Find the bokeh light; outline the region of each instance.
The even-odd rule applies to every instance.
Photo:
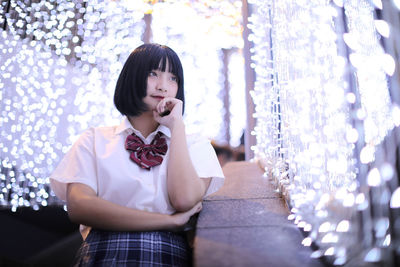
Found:
[[[393,151],[400,144],[396,137],[390,137],[398,119],[392,114],[398,110],[391,97],[396,91],[389,87],[389,79],[397,72],[393,55],[386,53],[381,38],[389,38],[393,31],[386,21],[376,17],[376,9],[385,10],[381,1],[350,0],[346,1],[263,1],[251,0],[253,14],[249,20],[252,33],[249,39],[254,43],[252,57],[256,78],[255,88],[252,94],[256,107],[255,116],[257,124],[254,130],[258,144],[253,148],[257,159],[265,167],[265,173],[287,199],[292,212],[290,219],[307,234],[302,245],[315,247],[312,257],[323,257],[333,265],[365,266],[369,263],[393,264],[396,260],[393,252],[399,245],[393,245],[391,233],[398,231],[397,220],[390,219],[396,211],[389,209],[390,191],[399,186],[395,177]],[[387,150],[388,145],[393,146],[393,150]]]
[[[238,144],[245,124],[245,118],[235,115],[230,129],[223,129],[222,122],[224,108],[220,97],[223,86],[221,49],[235,49],[235,62],[240,61],[243,42],[241,35],[241,1],[149,1],[145,0],[95,1],[69,1],[61,0],[39,1],[10,1],[1,1],[0,18],[0,99],[1,103],[0,110],[0,162],[0,207],[10,207],[14,212],[20,206],[38,208],[51,204],[61,204],[50,190],[48,176],[72,144],[85,129],[98,126],[119,124],[121,118],[112,101],[116,81],[123,64],[131,51],[145,41],[157,42],[171,46],[180,56],[183,63],[185,74],[186,108],[185,117],[188,132],[198,132],[217,142],[228,142],[234,145]],[[229,68],[236,73],[230,78],[230,94],[243,90],[244,75],[241,66],[230,64]],[[234,109],[245,113],[245,102],[236,100]],[[226,132],[235,132],[231,140],[225,140]],[[152,35],[146,41],[144,36],[149,30]]]

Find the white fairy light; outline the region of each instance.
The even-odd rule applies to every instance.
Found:
[[[331,226],[330,222],[323,222],[325,223],[321,224],[321,226],[320,226],[318,231],[321,233],[324,233],[330,231],[331,227]]]
[[[346,138],[349,143],[356,143],[358,141],[359,135],[357,130],[353,128],[346,130]]]
[[[311,224],[307,224],[305,225],[303,230],[306,232],[308,232],[312,230],[312,225]]]
[[[344,207],[353,207],[355,203],[355,198],[353,193],[348,193],[344,199],[343,202],[342,201]]]
[[[341,220],[337,226],[336,231],[339,232],[348,232],[350,227],[350,222],[347,220],[342,220],[342,222]]]
[[[248,39],[254,43],[252,59],[256,77],[255,88],[252,95],[255,106],[257,124],[254,130],[258,143],[254,149],[256,157],[264,165],[271,180],[290,201],[292,216],[288,217],[299,227],[311,226],[310,239],[302,240],[307,244],[314,242],[319,248],[311,257],[332,256],[334,265],[343,265],[354,256],[353,264],[363,265],[362,253],[373,248],[365,242],[365,249],[354,250],[361,240],[360,213],[379,204],[389,202],[390,191],[381,189],[394,175],[389,165],[373,167],[377,159],[381,160],[382,154],[377,148],[393,128],[399,124],[400,109],[391,103],[387,79],[397,71],[394,57],[383,50],[380,41],[382,37],[391,38],[393,33],[386,21],[374,19],[374,8],[383,9],[382,1],[353,0],[341,1],[252,1],[254,13],[249,21],[252,34]],[[375,222],[365,217],[366,223],[371,223],[379,232],[378,244],[389,243],[383,239],[388,230],[385,223],[385,216]],[[379,198],[372,201],[367,191],[360,192],[360,183],[369,190],[378,189]],[[392,196],[391,203],[396,207],[398,199]],[[367,260],[376,257],[373,250]],[[372,165],[368,176],[365,168]],[[370,237],[371,233],[366,233],[366,240]]]
[[[389,25],[386,21],[382,20],[375,20],[374,22],[377,30],[382,36],[388,38],[390,34],[390,29]]]
[[[396,6],[399,11],[400,9],[400,0],[392,0],[392,1],[395,6],[395,8]]]
[[[388,247],[391,243],[391,236],[389,233],[388,236],[387,234],[383,243],[383,247],[384,246]]]
[[[324,255],[326,256],[330,256],[334,255],[335,251],[335,247],[330,247],[325,251]]]
[[[307,237],[303,239],[302,244],[305,246],[311,246],[312,242],[312,239],[309,237]]]
[[[394,123],[396,127],[400,126],[400,107],[397,105],[393,105],[392,112],[392,118]]]
[[[382,181],[381,180],[381,176],[377,168],[373,168],[368,174],[367,178],[367,182],[369,186],[378,186],[380,185]]]
[[[367,164],[374,161],[375,157],[375,148],[372,146],[368,145],[364,147],[363,147],[360,153],[360,159],[361,163],[366,164]]]
[[[398,187],[393,193],[391,197],[390,203],[390,207],[393,208],[400,208],[400,187]]]
[[[367,253],[364,259],[365,262],[379,262],[381,259],[381,250],[378,248],[373,248]]]
[[[376,8],[381,9],[383,8],[383,5],[381,0],[372,0],[372,2],[375,6]]]
[[[84,129],[93,126],[118,124],[121,116],[113,106],[112,100],[116,80],[124,62],[133,49],[143,43],[141,39],[145,28],[143,17],[159,7],[173,11],[174,7],[185,6],[198,17],[196,26],[205,24],[202,34],[193,30],[194,26],[185,22],[192,21],[176,10],[170,14],[175,22],[187,19],[176,31],[156,31],[161,23],[157,22],[158,13],[153,15],[153,36],[168,41],[169,45],[177,51],[184,64],[187,96],[200,91],[203,95],[199,102],[187,101],[187,114],[197,117],[195,109],[214,110],[212,118],[221,111],[215,103],[219,101],[217,88],[221,88],[220,74],[220,60],[216,51],[222,48],[235,47],[237,51],[229,70],[235,72],[230,79],[232,89],[237,90],[244,79],[239,66],[243,41],[241,37],[241,5],[234,1],[228,3],[181,1],[131,1],[127,0],[113,1],[76,1],[50,0],[29,2],[30,7],[26,5],[27,1],[3,1],[0,10],[0,19],[6,18],[6,30],[0,29],[0,115],[0,189],[0,205],[10,207],[14,211],[20,206],[29,206],[36,210],[43,206],[60,203],[50,190],[48,176],[55,166]],[[206,129],[218,129],[218,125],[211,126],[205,115],[205,122],[188,118],[188,132],[199,127]],[[235,116],[234,131],[239,133],[232,137],[232,142],[238,144],[244,124],[243,117]],[[209,41],[208,34],[220,37],[218,43]],[[8,12],[4,5],[10,2],[12,6]],[[215,51],[215,57],[210,56],[206,51]],[[244,109],[244,100],[239,107]],[[197,76],[194,80],[189,73]],[[208,137],[217,137],[212,133]],[[212,74],[215,78],[209,79]]]
[[[382,178],[383,178],[384,181],[390,181],[393,177],[395,173],[395,171],[391,164],[390,164],[386,162],[381,165],[379,170]]]
[[[396,63],[392,56],[388,54],[383,54],[380,58],[382,66],[382,68],[387,75],[391,76],[393,75],[395,71]]]
[[[339,7],[343,7],[343,0],[333,0],[334,3]]]
[[[385,54],[379,42],[379,39],[374,26],[373,7],[366,1],[350,0],[344,5],[348,21],[349,35],[354,40],[355,44],[349,47],[353,50],[353,56],[350,56],[350,62],[356,67],[357,79],[359,89],[361,106],[367,115],[364,120],[364,128],[365,142],[375,145],[379,144],[387,134],[394,126],[393,121],[389,119],[391,103],[385,75],[393,72],[393,65],[391,60],[391,56]],[[382,9],[382,1],[374,1],[375,6]]]
[[[326,234],[322,237],[321,242],[322,243],[337,243],[338,241],[338,236],[335,234],[331,232],[330,232]]]

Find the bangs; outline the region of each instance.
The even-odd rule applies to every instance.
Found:
[[[153,56],[150,60],[149,69],[146,71],[159,70],[163,72],[169,72],[173,74],[178,78],[182,76],[179,74],[183,71],[179,70],[181,69],[181,64],[179,59],[175,53],[173,53],[164,47],[164,49],[157,49],[158,51],[157,52],[153,54]],[[167,61],[168,63],[168,70],[166,69],[167,67]]]

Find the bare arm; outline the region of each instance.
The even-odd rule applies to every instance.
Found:
[[[180,211],[186,211],[193,207],[197,202],[201,201],[209,185],[211,179],[200,179],[197,174],[191,161],[186,140],[185,127],[183,122],[180,123],[176,122],[171,132],[170,155],[168,165],[168,176],[167,185],[170,199],[176,209]]]
[[[188,211],[197,203],[201,201],[206,192],[211,180],[210,178],[206,178],[200,179],[198,176],[190,158],[186,139],[185,128],[182,116],[182,103],[180,100],[173,98],[166,98],[159,103],[157,112],[153,113],[156,120],[165,125],[171,130],[171,140],[169,150],[169,154],[167,186],[170,201],[174,208],[179,211]],[[157,114],[164,112],[165,108],[172,111],[168,116],[161,117]]]
[[[189,220],[190,216],[200,211],[201,206],[200,202],[187,212],[170,215],[148,212],[127,208],[105,200],[98,197],[93,189],[86,185],[78,183],[68,184],[67,191],[67,204],[69,217],[73,222],[97,228],[109,230],[130,231],[141,231],[164,230],[175,230],[182,226]]]

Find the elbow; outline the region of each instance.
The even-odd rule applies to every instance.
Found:
[[[67,210],[70,221],[79,224],[86,224],[87,221],[91,219],[90,211],[92,210],[95,205],[93,201],[96,197],[96,193],[89,187],[85,185],[81,184],[75,184],[73,183],[68,185],[67,190]]]
[[[71,222],[78,224],[85,224],[85,216],[87,216],[87,212],[85,210],[85,198],[81,199],[78,199],[72,198],[68,200],[67,204],[67,208],[68,216]]]
[[[67,210],[68,216],[71,222],[78,224],[82,223],[81,222],[81,218],[79,210],[79,207],[75,205],[75,203],[68,202],[67,205]]]
[[[202,200],[194,197],[177,197],[172,199],[171,200],[171,204],[177,212],[184,212],[189,210],[194,207],[197,203],[201,201]]]
[[[180,212],[184,212],[189,210],[194,207],[197,203],[201,202],[205,193],[206,189],[203,183],[202,184],[201,182],[199,186],[183,189],[184,188],[179,188],[179,190],[171,191],[169,192],[169,196],[171,204],[176,211]]]

